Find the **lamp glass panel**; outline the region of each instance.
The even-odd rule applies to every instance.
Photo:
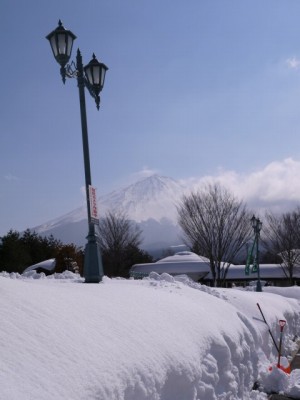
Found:
[[[66,44],[66,39],[65,34],[58,34],[58,53],[61,55],[65,55],[67,53]]]
[[[100,81],[100,70],[99,66],[93,66],[93,84],[98,85],[99,85]]]
[[[102,68],[101,79],[101,87],[105,86],[104,85],[104,81],[105,79],[106,69],[105,68]]]
[[[85,71],[89,82],[92,86],[93,83],[93,79],[91,71],[91,68],[87,68]]]
[[[57,56],[58,52],[56,40],[56,36],[54,34],[50,39],[50,41],[51,47],[55,57]]]
[[[262,223],[259,219],[258,221],[258,228],[260,231],[262,227]]]
[[[73,39],[71,35],[68,35],[67,38],[67,54],[70,58],[71,54],[73,42]]]

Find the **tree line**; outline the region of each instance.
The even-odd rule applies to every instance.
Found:
[[[11,230],[4,236],[0,237],[0,271],[16,272],[21,274],[27,267],[48,259],[55,258],[56,260],[55,272],[61,272],[69,270],[83,274],[84,250],[74,244],[64,244],[52,236],[44,237],[28,229],[23,233]],[[104,218],[100,220],[99,229],[99,241],[101,250],[104,274],[110,277],[118,276],[128,278],[130,269],[133,264],[153,261],[150,255],[139,247],[142,241],[141,236],[142,232],[138,228],[132,221],[129,221],[125,214],[118,212],[109,212]]]
[[[241,264],[245,262],[247,255],[246,250],[253,239],[253,230],[250,221],[254,211],[249,210],[244,202],[236,197],[228,190],[219,184],[208,184],[201,189],[183,197],[177,204],[178,222],[182,229],[184,242],[192,251],[209,259],[210,268],[215,286],[223,286],[228,270],[232,264]],[[28,229],[23,234],[12,230],[6,235],[0,238],[0,270],[22,273],[26,267],[51,258],[56,258],[56,272],[61,272],[67,269],[76,271],[82,274],[83,268],[84,250],[72,244],[64,244],[52,236],[43,237]],[[126,214],[121,212],[109,212],[100,221],[98,228],[99,238],[104,270],[104,274],[110,277],[118,276],[127,278],[132,265],[137,263],[152,262],[152,257],[140,248],[142,241],[142,233],[135,223],[127,218]],[[276,263],[281,265],[283,271],[292,285],[295,271],[300,265],[300,208],[298,205],[294,210],[279,214],[267,212],[262,218],[263,224],[261,235],[262,250],[259,263]]]

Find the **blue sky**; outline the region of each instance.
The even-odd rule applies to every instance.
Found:
[[[268,187],[265,197],[278,195],[276,199],[300,201],[300,87],[300,0],[150,0],[88,0],[84,3],[77,0],[26,0],[2,0],[0,7],[1,82],[0,155],[0,235],[12,228],[19,230],[35,226],[65,213],[84,203],[83,193],[84,177],[78,92],[75,80],[68,80],[64,87],[56,64],[45,36],[57,26],[58,18],[77,36],[73,52],[79,47],[85,63],[89,62],[93,52],[109,67],[98,112],[88,92],[86,96],[88,119],[92,180],[100,196],[152,171],[184,181],[201,181],[206,177],[217,177],[236,191],[259,196]]]

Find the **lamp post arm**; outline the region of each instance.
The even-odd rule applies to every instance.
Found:
[[[73,61],[60,69],[61,74],[63,82],[65,85],[66,78],[75,78],[78,80],[80,74],[80,82],[81,86],[83,81],[83,87],[87,88],[91,96],[95,101],[97,109],[99,110],[100,106],[100,96],[94,90],[93,86],[89,83],[88,79],[84,76],[84,73],[81,53],[80,52],[78,48],[79,55],[77,52],[76,64],[74,61]],[[80,61],[77,59],[80,58]],[[79,87],[79,82],[78,85]]]

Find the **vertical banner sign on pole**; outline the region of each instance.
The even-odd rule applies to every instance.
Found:
[[[282,343],[282,338],[284,326],[286,325],[286,321],[284,320],[279,320],[280,332],[280,338],[278,354],[278,360],[277,367],[280,368],[281,351]]]
[[[96,188],[90,185],[89,186],[89,193],[90,205],[91,215],[91,219],[93,223],[97,224],[99,223],[98,208],[97,203],[97,199]]]

